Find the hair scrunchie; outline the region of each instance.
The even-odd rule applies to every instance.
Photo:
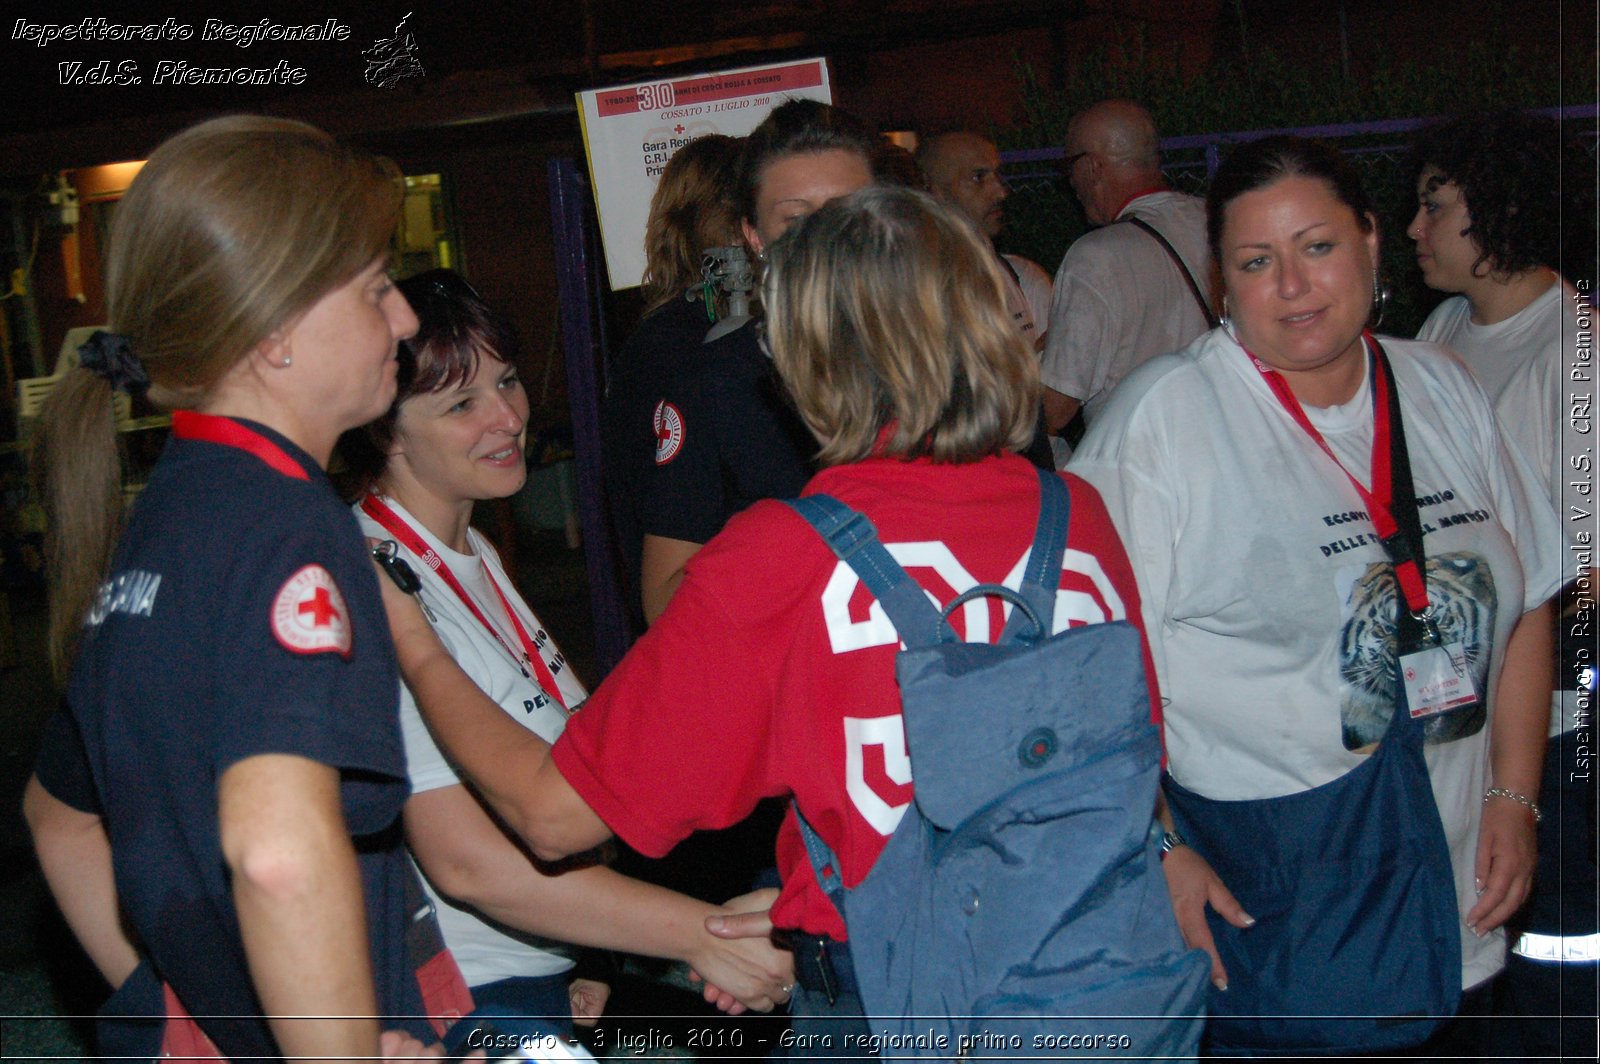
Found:
[[[98,329],[89,339],[78,348],[79,364],[105,379],[114,391],[120,391],[132,396],[147,392],[151,382],[142,364],[126,336]]]

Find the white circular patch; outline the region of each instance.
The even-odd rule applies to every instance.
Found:
[[[277,594],[272,607],[271,623],[274,635],[289,650],[304,654],[333,651],[348,657],[352,643],[352,634],[346,603],[331,574],[322,565],[306,565],[289,578]]]
[[[679,452],[684,439],[685,427],[681,412],[670,402],[663,400],[656,405],[653,417],[653,427],[656,441],[655,458],[656,465],[664,465],[673,460]]]

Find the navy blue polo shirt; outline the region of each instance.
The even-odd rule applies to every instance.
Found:
[[[248,971],[219,837],[218,780],[232,764],[260,754],[295,754],[340,769],[342,809],[359,853],[379,1010],[412,1019],[387,1023],[433,1041],[405,941],[407,864],[398,817],[408,793],[397,713],[398,675],[379,592],[357,525],[315,461],[284,437],[255,423],[180,412],[162,458],[134,507],[105,583],[89,612],[68,692],[69,719],[52,723],[36,771],[53,797],[102,817],[111,842],[118,894],[149,962],[228,1057],[278,1056]]]
[[[704,337],[712,325],[702,303],[675,299],[647,315],[617,355],[601,415],[603,469],[607,498],[625,567],[633,606],[637,609],[642,545],[641,513],[643,488],[654,468],[656,445],[653,416],[664,390],[705,350]]]
[[[818,444],[800,417],[768,357],[760,347],[754,322],[704,346],[698,356],[684,363],[681,373],[662,388],[662,398],[654,413],[655,457],[641,497],[641,525],[644,533],[696,543],[707,543],[735,513],[762,499],[796,497],[813,473]]]

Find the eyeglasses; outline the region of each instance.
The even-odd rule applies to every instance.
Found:
[[[482,298],[475,288],[463,277],[453,271],[438,269],[431,272],[427,280],[434,295],[450,298],[466,295],[482,303]]]
[[[436,268],[418,274],[414,274],[398,282],[398,287],[421,317],[430,318],[449,312],[455,305],[465,301],[481,304],[485,302],[479,293],[462,275],[450,269]]]

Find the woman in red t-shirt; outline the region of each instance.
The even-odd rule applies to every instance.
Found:
[[[912,798],[912,781],[893,666],[901,639],[879,606],[802,518],[781,502],[766,499],[738,515],[693,558],[666,611],[570,723],[553,751],[467,692],[413,607],[390,602],[403,669],[437,738],[506,821],[544,857],[578,852],[616,833],[646,855],[661,855],[693,831],[735,824],[763,797],[790,797],[837,855],[847,887],[865,878]],[[821,206],[771,247],[764,293],[774,363],[819,446],[823,469],[804,490],[826,493],[869,516],[890,553],[939,604],[977,584],[1018,582],[1041,506],[1038,474],[1015,450],[1033,435],[1039,390],[1036,361],[1006,311],[999,266],[971,225],[925,195],[904,189],[870,188]],[[1121,620],[1138,625],[1139,602],[1128,561],[1094,489],[1064,474],[1072,495],[1071,525],[1053,629]],[[845,925],[819,886],[791,815],[779,835],[777,861],[785,884],[771,915],[773,925],[841,947]],[[968,641],[992,641],[999,634],[999,605],[976,600],[952,612],[953,627]],[[805,978],[793,1001],[797,1019],[823,1011]]]

